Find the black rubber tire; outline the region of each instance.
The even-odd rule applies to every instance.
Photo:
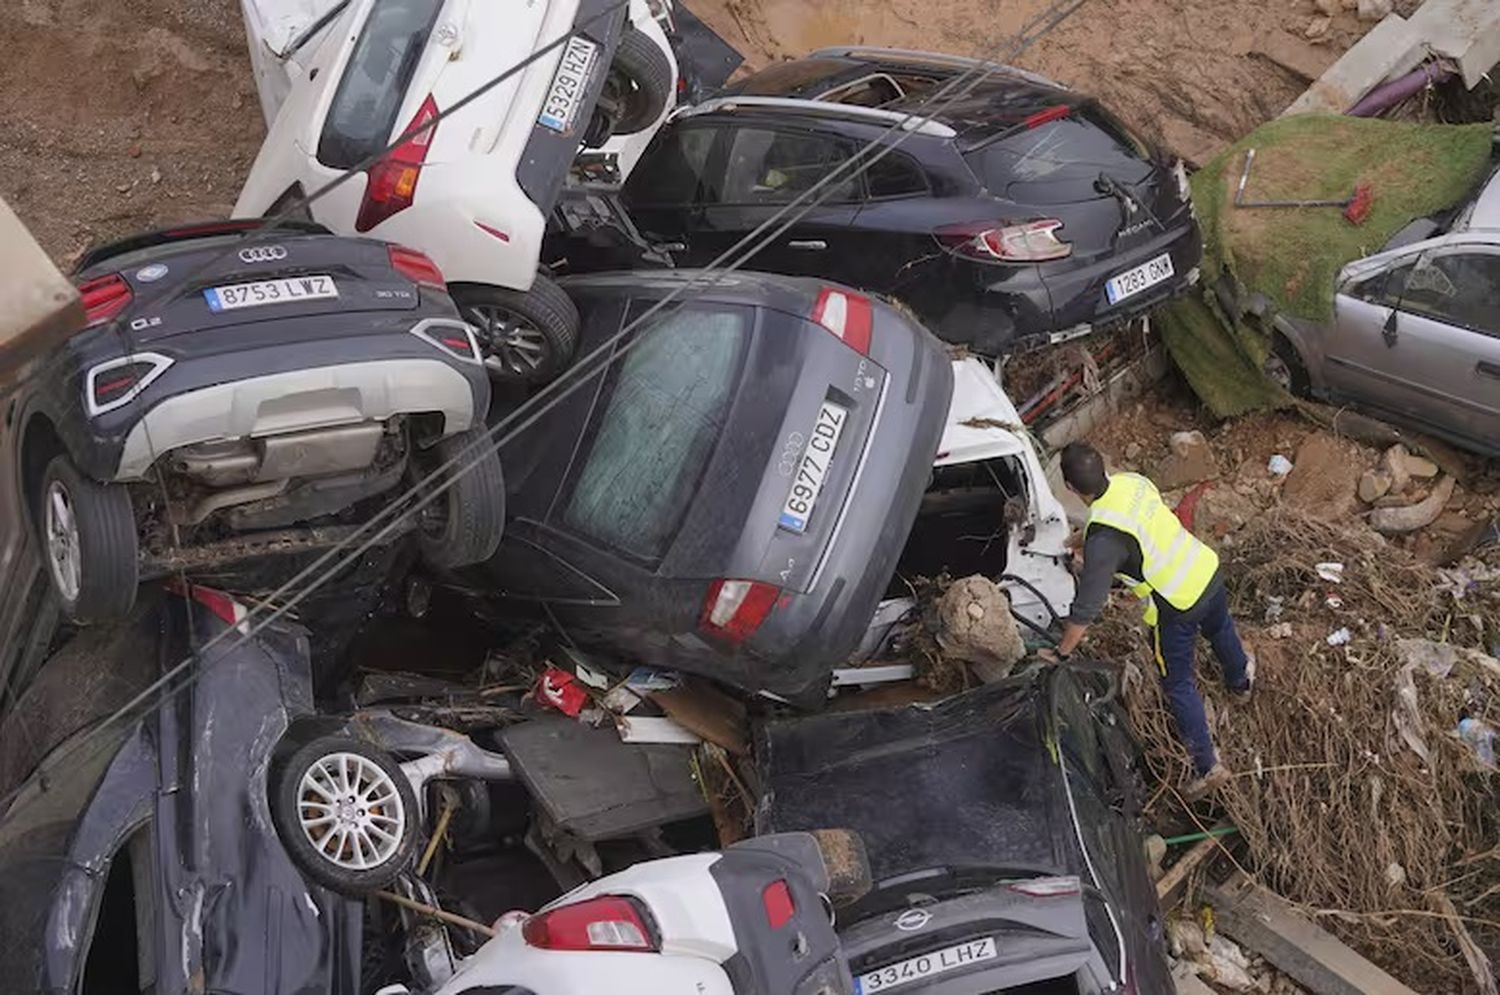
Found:
[[[505,518],[505,490],[501,463],[494,443],[483,424],[441,440],[418,463],[433,470],[455,459],[462,461],[455,467],[476,464],[433,500],[433,508],[438,514],[426,516],[418,530],[418,539],[423,559],[434,568],[445,570],[481,563],[493,556],[502,538]],[[451,471],[447,471],[438,479],[445,480]]]
[[[75,623],[105,622],[127,616],[134,605],[139,582],[138,535],[130,497],[124,485],[93,481],[76,468],[66,453],[54,457],[43,471],[34,500],[35,522],[42,556],[47,565],[47,575],[64,614]],[[62,488],[73,511],[78,543],[79,583],[76,597],[66,596],[53,565],[47,534],[47,501],[54,482]]]
[[[323,736],[309,742],[297,750],[276,772],[270,800],[273,823],[293,863],[309,878],[340,894],[358,897],[391,884],[410,864],[418,846],[419,813],[411,786],[395,761],[387,753],[361,741],[347,736]],[[375,867],[361,870],[341,867],[322,855],[303,831],[298,816],[300,785],[304,773],[323,757],[336,753],[356,753],[380,767],[394,784],[405,814],[403,830],[396,849],[388,859]]]
[[[640,131],[652,125],[664,112],[672,96],[673,72],[669,58],[650,36],[632,27],[627,27],[611,63],[610,74],[617,87],[622,110],[612,130],[614,135],[624,135]]]
[[[522,292],[489,285],[459,284],[449,287],[464,319],[480,331],[480,344],[486,355],[486,367],[493,381],[537,387],[556,378],[571,363],[576,347],[580,320],[577,306],[561,287],[546,274],[539,273],[530,290]],[[524,321],[541,336],[546,353],[535,367],[526,371],[495,365],[488,340],[488,324],[484,316],[491,309],[498,309]]]
[[[1289,379],[1288,390],[1295,397],[1305,399],[1311,397],[1311,383],[1309,374],[1296,348],[1287,337],[1277,332],[1272,335],[1272,354],[1284,364]]]

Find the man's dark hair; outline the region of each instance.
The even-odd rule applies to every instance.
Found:
[[[1073,442],[1066,446],[1061,452],[1061,468],[1064,479],[1071,488],[1080,494],[1096,498],[1106,491],[1108,484],[1103,458],[1099,452],[1087,443]]]

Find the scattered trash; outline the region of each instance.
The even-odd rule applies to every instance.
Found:
[[[1346,627],[1338,630],[1330,634],[1326,639],[1327,644],[1332,647],[1348,644],[1352,638],[1352,632]]]
[[[1247,991],[1255,987],[1255,979],[1251,976],[1249,959],[1238,945],[1216,932],[1208,941],[1205,977],[1217,985],[1236,991]]]
[[[1493,768],[1495,764],[1495,750],[1494,746],[1495,730],[1485,722],[1471,717],[1465,717],[1458,722],[1457,732],[1460,738],[1470,749],[1482,765]]]
[[[575,675],[549,665],[537,681],[536,694],[538,700],[553,707],[569,717],[576,718],[589,700],[588,692],[583,688]]]
[[[1285,639],[1290,638],[1293,634],[1293,628],[1290,622],[1281,622],[1272,626],[1267,630],[1267,634],[1274,639]]]
[[[1279,596],[1269,596],[1266,600],[1267,602],[1264,617],[1266,622],[1274,622],[1280,619],[1282,615],[1284,607],[1284,598]]]
[[[1278,477],[1284,477],[1292,471],[1294,465],[1290,459],[1284,455],[1280,454],[1274,454],[1270,459],[1267,466],[1268,472]]]
[[[696,745],[702,741],[700,736],[668,717],[627,715],[618,717],[616,725],[622,742],[636,744],[681,744]]]
[[[1315,570],[1320,578],[1331,583],[1342,583],[1344,575],[1344,564],[1337,562],[1320,562],[1315,565]]]
[[[1342,598],[1335,594],[1330,593],[1325,596],[1325,603],[1328,608],[1335,610],[1340,610],[1345,606]]]

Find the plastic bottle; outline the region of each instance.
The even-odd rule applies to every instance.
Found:
[[[1476,719],[1467,717],[1460,720],[1458,727],[1459,736],[1470,748],[1482,764],[1493,767],[1495,763],[1495,753],[1494,746],[1495,730],[1485,723]]]

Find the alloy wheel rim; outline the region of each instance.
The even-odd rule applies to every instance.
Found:
[[[484,363],[486,367],[506,375],[527,376],[539,369],[548,359],[548,344],[545,335],[533,324],[498,306],[483,306],[470,309],[469,320],[478,330],[485,347]]]
[[[63,597],[70,602],[77,599],[81,587],[81,552],[75,509],[69,491],[61,481],[54,480],[49,484],[45,498],[45,525],[49,568]]]
[[[1286,362],[1279,356],[1273,354],[1268,356],[1263,365],[1263,372],[1265,376],[1278,386],[1290,392],[1292,382],[1291,372]]]
[[[407,813],[393,779],[379,765],[358,753],[338,752],[322,756],[303,773],[298,789],[298,819],[304,836],[322,858],[343,869],[359,871],[380,867],[398,853],[405,834]]]

